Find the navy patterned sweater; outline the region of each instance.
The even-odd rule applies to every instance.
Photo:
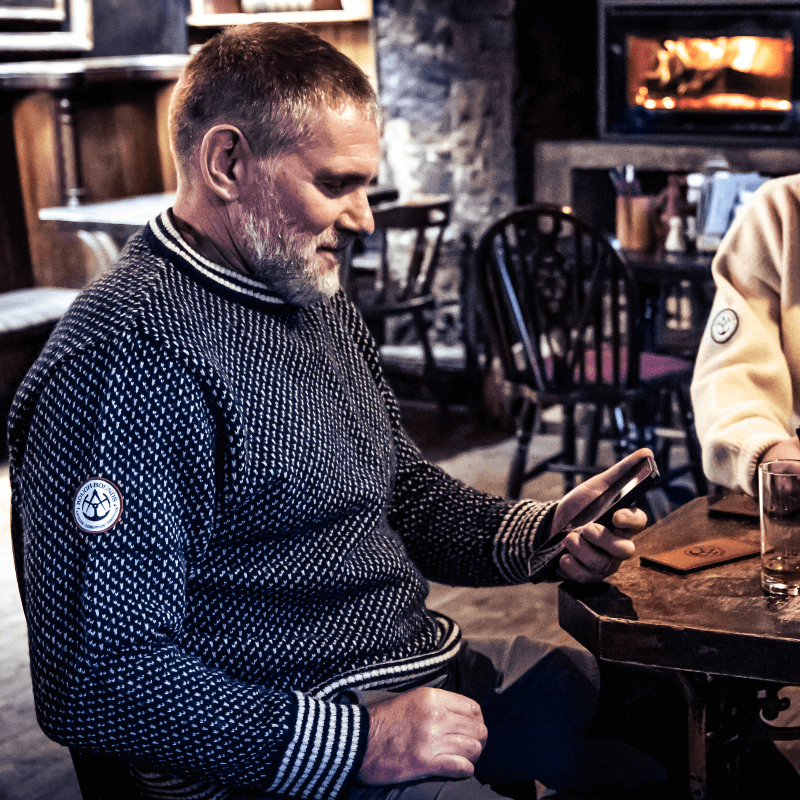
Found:
[[[455,656],[461,638],[456,624],[425,609],[428,580],[472,586],[522,582],[533,539],[550,506],[529,501],[514,504],[473,491],[423,460],[402,429],[395,400],[379,369],[377,351],[360,317],[342,294],[302,309],[288,305],[258,283],[205,260],[183,243],[166,212],[129,241],[117,268],[81,295],[61,322],[16,397],[10,420],[13,530],[24,588],[37,716],[47,736],[85,751],[114,754],[139,767],[222,785],[253,787],[280,794],[319,798],[342,796],[357,774],[366,744],[368,712],[343,696],[343,690],[404,685],[427,679]]]

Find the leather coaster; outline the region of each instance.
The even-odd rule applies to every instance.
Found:
[[[732,493],[725,496],[709,505],[708,512],[709,517],[716,518],[731,518],[759,522],[759,512],[758,501],[749,495],[741,493]]]
[[[715,565],[738,560],[761,554],[759,546],[733,539],[723,537],[697,543],[667,551],[663,553],[647,556],[641,556],[640,563],[644,566],[666,567],[672,570],[682,573],[689,573]]]

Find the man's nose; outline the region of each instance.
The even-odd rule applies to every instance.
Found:
[[[347,203],[338,221],[339,226],[361,236],[365,236],[374,232],[374,222],[365,187],[348,194]]]

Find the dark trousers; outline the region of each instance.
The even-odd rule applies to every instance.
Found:
[[[656,797],[647,787],[664,786],[666,771],[656,759],[637,747],[603,738],[602,720],[597,719],[600,678],[596,663],[589,653],[578,647],[555,647],[522,637],[511,640],[472,640],[463,647],[451,676],[442,688],[468,696],[480,704],[489,733],[487,743],[476,766],[475,777],[464,780],[423,780],[390,787],[355,787],[347,800],[492,800],[499,797],[536,798],[535,780],[560,797],[610,797],[614,793],[645,791],[643,796]],[[650,725],[660,726],[662,720],[650,717]],[[643,699],[641,690],[633,691],[637,702]],[[612,701],[614,717],[620,713]]]

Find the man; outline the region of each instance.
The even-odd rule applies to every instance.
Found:
[[[697,430],[703,450],[704,469],[710,481],[757,496],[757,468],[761,462],[778,458],[800,458],[800,444],[794,432],[800,407],[800,268],[800,253],[796,233],[800,228],[800,176],[795,175],[766,182],[756,193],[751,203],[732,225],[715,256],[712,269],[717,291],[698,355],[691,389]]]
[[[116,270],[85,292],[64,319],[17,396],[10,424],[16,550],[24,543],[23,585],[38,717],[45,733],[81,753],[109,755],[132,765],[145,796],[266,797],[498,796],[487,786],[539,780],[577,790],[659,777],[658,765],[629,749],[585,740],[597,697],[594,665],[580,651],[551,651],[527,641],[467,647],[454,622],[426,609],[427,580],[485,586],[524,582],[528,555],[616,477],[618,467],[585,483],[557,504],[511,503],[475,492],[424,461],[405,433],[366,327],[337,286],[340,258],[353,239],[373,229],[365,188],[378,172],[379,144],[376,98],[367,78],[344,56],[300,27],[257,24],[227,30],[193,57],[173,94],[170,131],[179,177],[176,205],[131,239]],[[601,580],[634,552],[628,537],[646,524],[640,511],[622,511],[614,519],[619,534],[592,523],[570,534],[560,573],[579,581]]]

